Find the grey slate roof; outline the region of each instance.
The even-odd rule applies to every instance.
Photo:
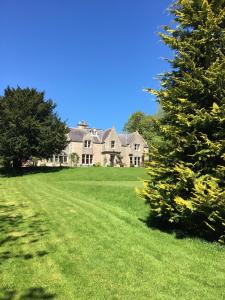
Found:
[[[91,128],[86,128],[82,129],[78,128],[70,128],[69,135],[69,139],[74,142],[83,142],[83,139],[85,135],[91,131]],[[109,134],[111,130],[112,129],[102,130],[98,130],[98,129],[96,130],[97,134],[96,136],[93,136],[93,141],[96,143],[100,143],[104,142],[107,137]]]
[[[83,140],[84,135],[88,132],[86,129],[70,128],[69,135],[70,140],[76,142],[82,142]]]
[[[102,136],[101,141],[104,142],[108,136],[111,130],[112,129],[108,129],[104,131],[103,132]]]
[[[82,128],[84,129],[76,128],[70,128],[69,137],[70,140],[74,142],[83,142],[84,136],[91,131],[91,128]],[[111,130],[111,129],[104,130],[96,129],[96,131],[97,135],[92,137],[94,143],[102,143],[105,141],[109,134]],[[120,133],[122,134],[118,134],[118,136],[121,142],[122,146],[126,146],[131,143],[133,136],[137,133]],[[146,143],[145,142],[145,147],[148,147]]]
[[[126,146],[128,143],[129,145],[128,141],[128,137],[130,140],[129,135],[131,134],[118,134],[118,136],[121,142],[122,146]]]

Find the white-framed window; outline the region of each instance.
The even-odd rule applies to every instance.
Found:
[[[93,155],[91,154],[82,154],[82,164],[85,165],[92,165],[93,161]]]
[[[84,147],[86,148],[90,148],[91,146],[91,141],[89,140],[85,140],[84,143]]]
[[[134,158],[134,165],[136,166],[140,166],[140,164],[141,158],[136,156]]]
[[[63,163],[68,163],[68,156],[66,154],[63,154],[59,155],[59,162],[65,164]]]
[[[65,164],[63,163],[68,163],[68,158],[67,154],[63,153],[59,155],[53,155],[53,158],[49,158],[51,159],[48,161],[55,163],[53,162],[57,163],[60,163]]]
[[[114,149],[115,147],[115,141],[113,139],[111,142],[111,148]]]
[[[135,150],[139,150],[140,148],[140,144],[134,144],[134,148]]]

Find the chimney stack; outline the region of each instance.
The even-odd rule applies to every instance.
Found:
[[[77,128],[81,129],[85,129],[88,128],[88,125],[86,121],[82,121],[78,122]]]

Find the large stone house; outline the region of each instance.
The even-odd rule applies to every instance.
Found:
[[[103,130],[93,128],[89,128],[86,122],[83,121],[78,123],[77,128],[70,128],[68,136],[68,145],[64,151],[59,155],[54,155],[52,158],[45,162],[46,165],[51,166],[59,166],[57,165],[71,166],[74,164],[72,158],[71,153],[76,153],[79,158],[77,165],[80,166],[90,166],[94,165],[109,166],[123,166],[127,167],[132,166],[143,166],[144,162],[148,160],[148,146],[142,136],[137,132],[126,134],[127,133],[118,134],[114,128]]]

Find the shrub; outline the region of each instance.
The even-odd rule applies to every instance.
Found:
[[[78,154],[74,152],[70,154],[70,157],[71,165],[77,167],[79,160],[80,159]]]
[[[93,164],[94,167],[101,167],[101,163],[99,162],[95,163],[97,164]]]

